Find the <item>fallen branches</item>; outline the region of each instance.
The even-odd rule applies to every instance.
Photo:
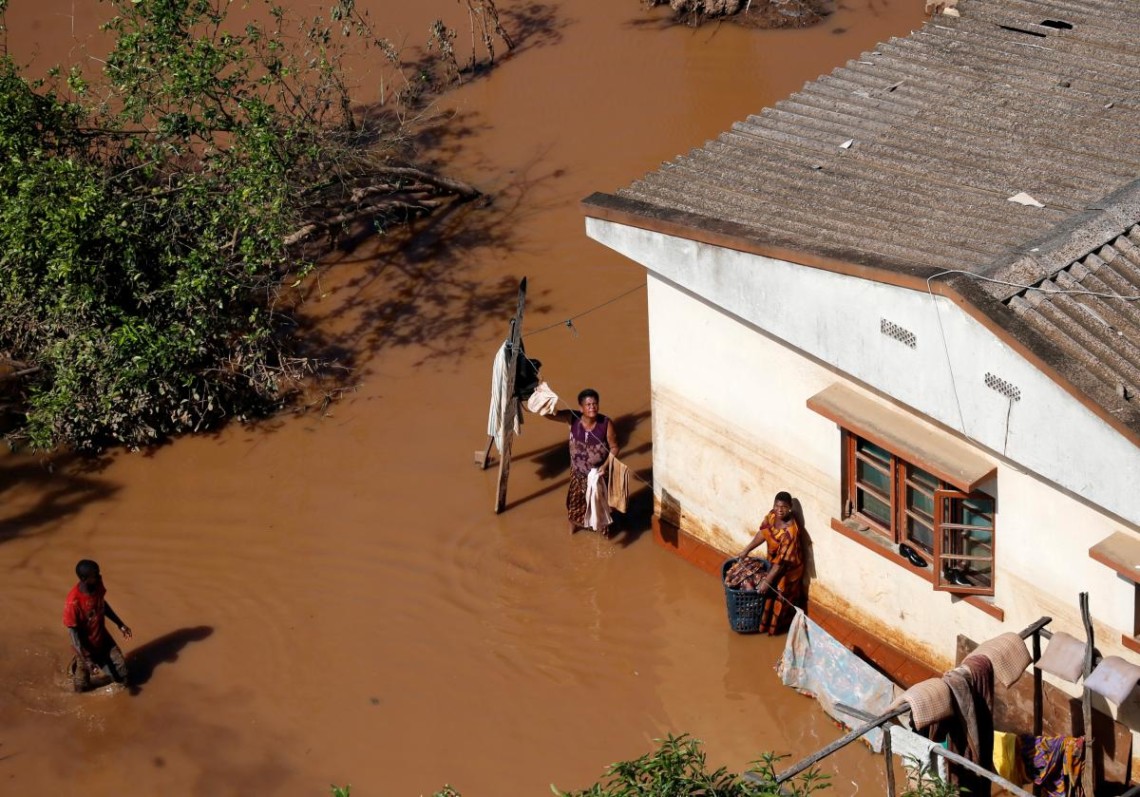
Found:
[[[650,7],[669,5],[678,21],[695,26],[707,21],[725,19],[730,19],[744,25],[760,28],[805,27],[816,23],[828,12],[823,0],[645,0],[646,5]]]

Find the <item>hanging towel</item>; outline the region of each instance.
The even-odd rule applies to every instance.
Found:
[[[605,531],[611,523],[611,518],[608,507],[606,481],[600,468],[592,468],[587,475],[586,496],[586,526],[596,531]]]
[[[992,760],[993,729],[992,724],[992,704],[987,706],[975,689],[970,669],[962,665],[947,671],[942,678],[947,684],[953,697],[961,731],[960,745],[952,744],[951,749],[975,763],[984,764]]]
[[[608,507],[624,514],[627,510],[628,494],[628,468],[614,457],[610,457],[607,469],[606,478],[608,486]]]
[[[937,721],[952,717],[954,713],[952,699],[949,687],[941,678],[931,678],[912,686],[891,704],[893,709],[904,702],[909,705],[913,726],[920,731]]]
[[[941,745],[900,725],[889,724],[892,753],[899,757],[904,767],[909,771],[925,772],[936,776],[944,783],[947,779],[947,766],[945,758],[933,754],[932,750]]]
[[[539,383],[530,396],[525,405],[530,412],[545,416],[549,416],[555,414],[559,402],[559,398],[553,391],[545,381]]]
[[[508,397],[507,392],[507,353],[509,346],[509,341],[504,341],[496,352],[492,371],[491,392],[487,432],[488,436],[493,437],[498,451],[502,455],[503,445],[503,419],[506,413]],[[521,416],[517,411],[514,420],[514,433],[518,434],[520,430]]]
[[[1064,632],[1055,632],[1046,649],[1038,661],[1036,666],[1044,672],[1048,672],[1072,683],[1077,683],[1083,675],[1083,670],[1086,647],[1085,643]]]
[[[1085,687],[1105,697],[1119,706],[1131,693],[1140,679],[1140,667],[1117,656],[1106,656],[1096,667],[1085,681]]]
[[[1006,632],[977,646],[972,655],[985,655],[992,663],[995,678],[1006,687],[1012,687],[1031,662],[1031,657],[1024,642],[1016,632]]]

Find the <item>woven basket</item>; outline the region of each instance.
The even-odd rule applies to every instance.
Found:
[[[728,622],[733,631],[740,633],[757,633],[760,628],[763,600],[762,596],[755,590],[738,589],[730,587],[724,582],[730,568],[737,562],[737,558],[730,558],[722,566],[722,584],[724,584]]]

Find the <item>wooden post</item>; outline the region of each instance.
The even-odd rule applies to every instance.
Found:
[[[883,726],[892,719],[910,711],[910,705],[904,704],[852,730],[839,739],[835,741],[813,754],[801,760],[776,777],[774,782],[777,786],[805,770],[824,758],[858,739],[872,729]],[[745,778],[749,778],[750,773],[746,773]]]
[[[886,775],[887,797],[896,797],[896,790],[893,755],[892,754],[892,745],[890,727],[882,727],[883,739],[882,747],[886,770]]]
[[[1084,766],[1082,777],[1085,794],[1094,796],[1096,781],[1094,743],[1092,716],[1091,693],[1087,686],[1083,686],[1082,695],[1082,708],[1085,740],[1084,747]],[[1092,625],[1087,592],[1080,592],[1079,597],[1081,616],[1086,636],[1086,646],[1083,670],[1083,683],[1086,684],[1092,671],[1094,648],[1094,633]]]
[[[521,348],[521,331],[525,305],[527,281],[525,277],[520,281],[516,314],[511,321],[509,337],[509,355],[507,364],[506,405],[502,414],[502,450],[499,465],[495,506],[494,510],[497,515],[505,508],[515,421],[518,411],[518,402],[515,396],[515,380],[517,363]]]

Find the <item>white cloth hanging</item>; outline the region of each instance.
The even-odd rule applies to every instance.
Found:
[[[506,353],[509,341],[504,341],[495,354],[492,375],[489,413],[487,431],[488,436],[493,437],[497,449],[501,456],[503,449],[503,418],[506,413],[508,399],[506,382],[508,373]],[[521,414],[516,411],[514,421],[514,434],[520,433]]]
[[[936,775],[944,783],[947,779],[947,767],[945,758],[932,754],[933,749],[942,745],[899,725],[891,723],[888,728],[891,735],[892,754],[900,758],[903,765],[908,771],[925,769],[930,774]]]
[[[608,492],[602,468],[592,468],[587,475],[586,496],[586,514],[585,519],[587,527],[596,531],[605,531],[611,523],[611,517],[608,504]]]
[[[526,408],[531,412],[544,416],[549,416],[555,414],[559,402],[559,398],[553,391],[545,381],[541,381],[525,404]]]

